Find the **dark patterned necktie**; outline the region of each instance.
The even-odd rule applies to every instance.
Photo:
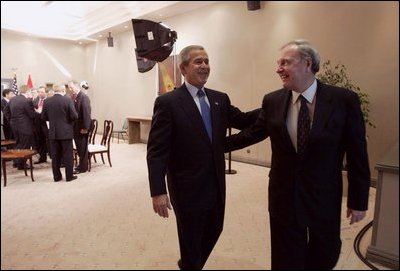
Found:
[[[301,105],[298,117],[297,132],[297,151],[300,155],[301,154],[303,153],[306,147],[307,141],[309,136],[310,128],[310,118],[309,111],[307,105],[307,101],[304,97],[304,96],[300,95],[299,98],[301,102]]]
[[[200,88],[197,93],[197,95],[199,99],[201,111],[202,118],[207,131],[209,137],[212,142],[212,130],[211,119],[210,108],[208,104],[206,103],[205,98],[205,94]]]

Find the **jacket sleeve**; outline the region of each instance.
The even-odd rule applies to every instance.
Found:
[[[83,100],[82,98],[82,113],[83,117],[82,128],[85,129],[90,130],[91,122],[91,109],[90,100],[88,96],[86,95],[85,95]]]
[[[165,181],[165,176],[167,172],[168,159],[171,151],[172,123],[171,115],[164,100],[164,104],[158,96],[155,102],[153,115],[149,137],[147,151],[147,162],[151,197],[167,193]]]
[[[360,105],[359,99],[356,93],[348,91],[348,111],[344,138],[347,164],[348,168],[348,200],[347,205],[348,207],[356,210],[363,211],[368,209],[368,201],[370,182],[370,173],[367,150],[366,135],[365,125]]]
[[[267,124],[267,99],[264,97],[262,108],[254,110],[249,112],[243,117],[239,117],[241,123],[238,123],[243,127],[245,127],[241,125],[247,125],[248,127],[237,134],[232,135],[226,138],[225,147],[225,152],[233,151],[259,142],[267,138],[269,135]],[[234,116],[237,116],[236,113],[234,113]],[[244,118],[244,120],[240,118]]]

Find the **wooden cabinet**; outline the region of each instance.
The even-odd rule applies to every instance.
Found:
[[[378,176],[376,198],[374,217],[372,236],[371,243],[367,251],[367,259],[393,269],[399,269],[399,161],[399,148],[398,143],[389,151],[382,161],[375,166],[378,171]]]

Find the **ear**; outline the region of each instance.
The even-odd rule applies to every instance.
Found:
[[[180,70],[182,75],[185,76],[186,72],[185,70],[185,66],[182,64],[180,64],[179,67]]]
[[[306,57],[308,58],[305,58],[307,70],[310,70],[311,72],[312,68],[312,59],[310,57]]]

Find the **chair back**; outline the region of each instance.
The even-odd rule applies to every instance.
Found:
[[[125,119],[122,127],[122,130],[125,131],[128,129],[128,124],[127,119]]]
[[[97,131],[98,126],[98,122],[97,119],[92,119],[91,122],[91,124],[88,137],[88,144],[95,144],[95,138]]]
[[[103,137],[102,135],[101,145],[105,145],[108,149],[110,145],[111,136],[112,138],[113,128],[113,121],[109,120],[105,120],[104,122]]]

